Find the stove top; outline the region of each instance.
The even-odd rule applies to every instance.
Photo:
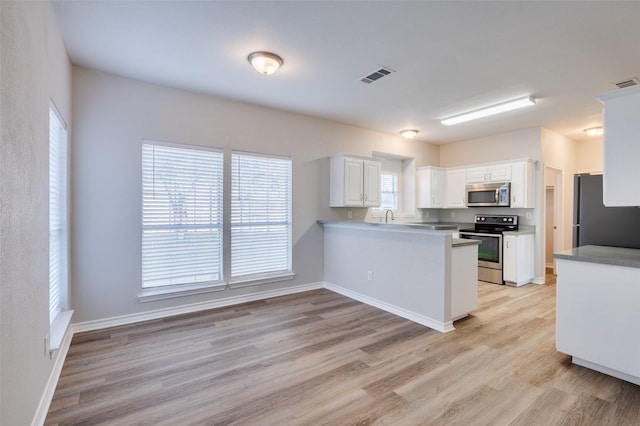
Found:
[[[500,234],[506,231],[513,231],[518,230],[518,216],[512,215],[496,215],[492,216],[486,215],[476,215],[474,220],[475,228],[473,229],[464,229],[459,232],[476,232]]]

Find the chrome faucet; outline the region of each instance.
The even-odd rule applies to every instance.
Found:
[[[393,222],[394,218],[394,215],[392,210],[391,209],[387,209],[385,215],[385,223],[388,223],[388,214],[391,213],[391,219]]]

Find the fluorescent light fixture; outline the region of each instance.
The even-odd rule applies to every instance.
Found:
[[[269,75],[275,73],[283,63],[282,57],[270,52],[258,51],[260,52],[253,52],[248,56],[248,60],[251,64],[255,70],[264,75]]]
[[[597,126],[595,127],[588,128],[583,130],[584,132],[591,136],[602,136],[604,131],[602,126]]]
[[[418,130],[414,129],[405,129],[407,130],[403,130],[400,132],[403,138],[408,139],[413,139],[419,132]]]
[[[469,112],[454,116],[441,120],[441,123],[448,126],[485,117],[513,110],[531,105],[535,105],[535,99],[531,96],[528,96],[504,102]]]

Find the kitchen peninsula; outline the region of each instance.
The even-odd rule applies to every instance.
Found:
[[[434,223],[426,224],[392,224],[319,220],[318,223],[324,226],[324,270],[326,287],[336,292],[403,317],[441,332],[454,331],[453,321],[465,316],[477,307],[477,254],[479,241],[453,238],[457,226]]]
[[[640,385],[640,328],[636,326],[638,310],[640,306],[640,249],[636,249],[587,245],[553,254],[557,264],[557,290],[556,346],[558,351],[571,355],[573,363]]]

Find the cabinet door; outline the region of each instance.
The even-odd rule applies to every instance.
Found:
[[[503,240],[503,280],[513,283],[517,283],[517,237],[512,235],[504,235]]]
[[[480,167],[478,168],[473,168],[467,169],[466,178],[467,176],[467,183],[481,183],[486,181],[488,177],[488,172],[486,167]]]
[[[465,199],[467,177],[467,173],[465,169],[454,169],[452,170],[447,170],[445,188],[446,188],[445,207],[450,208],[466,208]]]
[[[346,158],[344,160],[345,173],[344,190],[344,202],[345,206],[362,206],[364,197],[363,189],[364,185],[364,164],[363,160]]]
[[[520,162],[512,164],[511,189],[511,208],[534,208],[535,206],[534,188],[535,184],[535,177],[533,164],[529,162]]]
[[[640,192],[638,188],[640,181],[640,168],[637,161],[640,157],[640,145],[638,138],[640,134],[640,86],[634,86],[606,94],[598,97],[604,104],[603,120],[604,124],[603,149],[603,169],[604,173],[603,188],[603,197],[604,205],[608,207],[635,206],[640,206]]]
[[[444,206],[444,192],[445,170],[435,167],[428,166],[424,167],[418,168],[416,173],[417,181],[417,208],[440,208]]]
[[[512,177],[512,173],[511,164],[506,164],[504,165],[497,165],[489,166],[487,172],[487,181],[494,182],[505,182],[510,181]]]
[[[381,200],[381,162],[364,160],[363,165],[363,173],[364,171],[363,179],[364,207],[376,207],[380,206]]]
[[[510,235],[506,234],[503,238],[503,280],[513,285],[519,286],[532,282],[534,275],[534,235],[530,234]]]

